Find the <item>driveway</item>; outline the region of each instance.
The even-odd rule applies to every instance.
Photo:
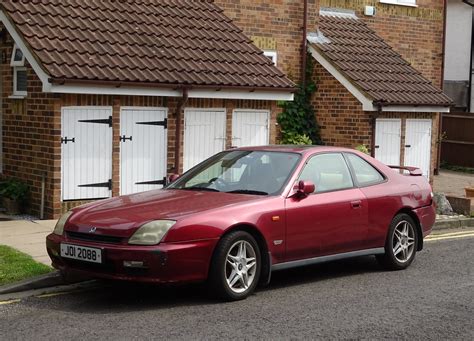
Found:
[[[464,173],[445,170],[441,170],[437,176],[434,176],[434,181],[433,188],[435,192],[441,192],[447,194],[445,195],[464,197],[465,193],[464,188],[468,186],[474,186],[474,174],[470,174]]]

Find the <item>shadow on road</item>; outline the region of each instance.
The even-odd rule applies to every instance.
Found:
[[[48,297],[48,306],[57,310],[78,313],[92,313],[96,314],[123,313],[134,311],[159,310],[182,306],[210,306],[218,304],[246,304],[242,301],[226,303],[213,298],[205,284],[197,284],[166,286],[123,282],[114,282],[104,281],[98,288],[59,296]],[[361,257],[352,259],[274,272],[269,286],[257,289],[257,294],[247,299],[264,299],[266,291],[286,290],[286,288],[320,282],[340,277],[356,276],[360,274],[377,272],[381,270],[374,257]],[[33,304],[46,298],[33,298],[29,301]]]

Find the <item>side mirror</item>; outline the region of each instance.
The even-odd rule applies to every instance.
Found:
[[[179,174],[171,174],[168,179],[168,184],[169,184],[177,180],[180,176]]]
[[[301,180],[298,182],[297,193],[302,196],[306,196],[314,192],[315,190],[315,185],[313,182],[304,180]]]

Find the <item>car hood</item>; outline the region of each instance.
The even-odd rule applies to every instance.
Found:
[[[84,232],[88,234],[92,227],[96,227],[95,234],[103,234],[121,236],[129,236],[139,227],[145,223],[153,220],[162,219],[178,220],[185,217],[211,210],[227,207],[241,203],[262,199],[261,196],[185,190],[154,190],[130,195],[122,196],[100,201],[75,209],[73,214],[69,219],[65,227],[66,231]]]

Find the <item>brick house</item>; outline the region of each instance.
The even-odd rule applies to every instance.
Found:
[[[294,85],[222,12],[217,6],[207,1],[135,2],[129,4],[119,1],[82,2],[45,0],[40,2],[22,1],[1,1],[1,85],[2,169],[3,175],[17,177],[27,181],[31,188],[31,212],[38,215],[43,208],[45,217],[58,217],[63,211],[86,201],[162,187],[167,175],[189,169],[198,162],[230,146],[276,143],[275,119],[278,112],[277,101],[293,99]],[[46,189],[42,198],[42,182]]]
[[[32,213],[40,211],[42,176],[46,179],[45,213],[46,217],[57,217],[61,212],[86,200],[160,187],[165,174],[185,170],[210,154],[234,145],[277,143],[277,100],[292,100],[295,82],[301,79],[303,45],[308,45],[316,61],[314,76],[318,87],[314,102],[322,136],[326,144],[354,147],[359,144],[367,144],[374,155],[387,162],[405,164],[407,150],[406,145],[407,125],[419,119],[425,138],[413,138],[423,141],[420,159],[426,175],[432,174],[436,162],[439,112],[448,110],[449,100],[437,88],[441,85],[442,64],[443,2],[432,0],[274,0],[152,1],[148,3],[109,1],[81,4],[77,2],[42,0],[42,5],[25,1],[2,1],[2,60],[3,170],[5,175],[27,179],[32,189]],[[324,46],[312,40],[318,33],[329,38],[339,27],[326,29],[328,13],[346,13],[372,33],[366,33],[383,44],[386,53],[392,47],[397,59],[417,79],[408,85],[412,93],[431,92],[430,103],[392,103],[392,111],[383,106],[385,97],[375,98],[361,81],[342,68],[337,58],[324,51],[333,41],[328,40]],[[26,70],[14,60],[18,47],[25,57]],[[27,93],[15,95],[12,89],[24,83],[26,74]],[[80,152],[67,150],[80,146],[79,137],[91,144]],[[367,6],[374,6],[377,12],[372,16],[363,15]],[[391,93],[401,89],[390,89],[392,79],[384,78],[384,83]],[[160,145],[161,149],[150,156],[149,145]],[[377,140],[377,136],[392,136],[388,143]],[[142,169],[160,169],[157,173],[140,173]],[[363,38],[347,44],[364,44]],[[138,165],[132,155],[143,161]],[[78,178],[79,174],[86,174],[88,178]],[[334,48],[347,48],[344,43]],[[410,131],[418,131],[416,123]],[[306,40],[305,26],[310,38]],[[277,67],[272,66],[269,57]]]
[[[419,166],[427,177],[432,175],[437,163],[440,112],[448,112],[452,101],[441,92],[443,56],[443,2],[430,0],[307,0],[307,14],[308,46],[315,60],[314,80],[318,89],[313,100],[324,143],[331,145],[354,147],[360,144],[366,145],[375,157],[386,163]],[[304,16],[304,1],[287,1],[215,0],[216,4],[223,8],[225,13],[253,39],[257,46],[277,56],[277,65],[295,81],[300,79],[301,39]]]

